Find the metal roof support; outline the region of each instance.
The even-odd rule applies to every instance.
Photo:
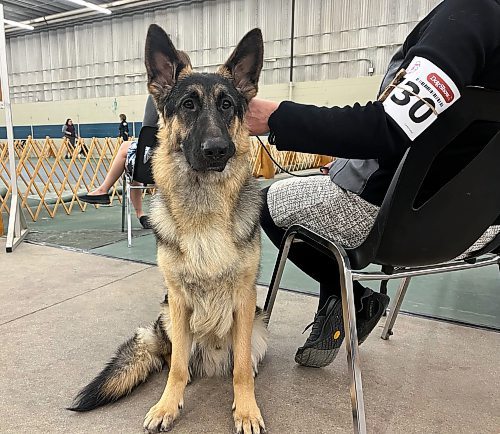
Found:
[[[291,25],[290,48],[291,46],[290,55],[290,68],[288,98],[288,100],[293,101],[293,89],[294,55],[294,42],[295,20],[295,0],[292,0],[291,7]]]

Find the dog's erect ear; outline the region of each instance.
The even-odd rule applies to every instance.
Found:
[[[148,78],[148,88],[150,92],[156,100],[163,94],[170,91],[177,80],[182,70],[186,68],[191,69],[190,60],[186,53],[176,50],[172,42],[169,37],[162,28],[154,24],[149,27],[146,40],[145,53],[145,62]]]
[[[256,28],[246,34],[239,43],[225,64],[219,69],[219,73],[225,75],[229,73],[233,78],[236,88],[248,101],[256,95],[258,90],[258,82],[263,63],[263,54],[264,50],[262,34],[260,29]]]

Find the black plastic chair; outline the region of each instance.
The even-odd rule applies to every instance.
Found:
[[[481,267],[500,263],[500,257],[493,253],[500,245],[500,234],[479,251],[475,252],[463,260],[453,260],[471,247],[474,243],[500,215],[500,171],[498,167],[500,160],[500,93],[479,88],[466,88],[458,101],[441,115],[439,120],[415,140],[398,167],[371,231],[365,241],[357,248],[347,249],[299,225],[291,226],[284,235],[268,292],[264,310],[271,314],[288,253],[293,241],[299,239],[336,260],[340,269],[342,302],[348,365],[351,381],[350,387],[354,432],[365,433],[366,427],[353,292],[353,281],[403,279],[390,309],[382,338],[387,339],[392,333],[392,329],[411,277]],[[423,203],[414,204],[423,182],[432,163],[440,151],[467,129],[474,121],[486,121],[498,123],[498,128],[484,148],[454,177]],[[369,264],[383,265],[382,272],[361,272]]]
[[[132,246],[131,211],[130,191],[133,189],[138,189],[142,190],[150,188],[154,188],[154,180],[152,172],[151,158],[145,161],[146,146],[153,150],[157,144],[157,136],[158,128],[145,126],[141,128],[138,140],[134,172],[131,180],[124,172],[123,179],[122,219],[122,232],[124,232],[125,222],[125,217],[127,221],[127,235],[128,247]],[[135,186],[131,185],[132,180],[144,184],[140,186]]]

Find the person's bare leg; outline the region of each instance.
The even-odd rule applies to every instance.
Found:
[[[89,196],[107,194],[110,189],[114,184],[122,175],[125,169],[125,165],[128,149],[132,141],[125,141],[121,145],[106,177],[102,184],[96,189],[88,193]],[[134,195],[132,194],[131,199],[134,203]]]
[[[131,189],[130,192],[130,198],[136,213],[137,218],[139,218],[146,214],[142,210],[142,190],[138,189]],[[136,186],[141,185],[138,181],[133,181],[131,185]]]
[[[121,177],[125,169],[126,157],[131,141],[124,141],[122,144],[110,168],[110,169],[103,182],[98,188],[88,193],[88,196],[107,194],[116,181]],[[136,213],[137,219],[145,215],[142,208],[142,191],[139,189],[132,189],[130,193],[130,198]],[[131,185],[136,186],[141,184],[133,180]]]

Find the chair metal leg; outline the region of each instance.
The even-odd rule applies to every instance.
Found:
[[[380,284],[380,293],[386,295],[387,295],[388,280],[382,280]],[[394,267],[390,266],[381,266],[381,271],[386,274],[392,274],[394,271]],[[387,315],[388,310],[387,309],[383,312],[383,316],[386,317]]]
[[[393,334],[392,330],[398,314],[411,279],[412,278],[408,277],[402,280],[396,294],[393,304],[389,310],[389,314],[386,320],[385,325],[381,337],[382,339],[387,340]]]
[[[125,175],[123,175],[122,180],[122,193],[121,214],[121,232],[125,232],[125,223],[126,203],[126,197],[127,199],[126,188],[127,180]]]
[[[264,307],[264,310],[267,314],[267,320],[269,321],[271,315],[281,279],[291,245],[294,239],[296,234],[292,231],[282,243],[274,269],[271,281],[269,287]]]
[[[388,280],[382,280],[380,284],[380,288],[379,292],[382,294],[387,295],[387,292]],[[385,318],[387,315],[387,310],[388,309],[384,310],[383,315]]]
[[[353,287],[351,271],[347,268],[345,263],[339,261],[341,284],[341,290],[343,317],[346,340],[346,344],[348,369],[351,380],[350,390],[354,433],[359,434],[366,434],[366,422],[362,384],[358,342]]]
[[[131,217],[131,211],[130,184],[131,183],[127,182],[126,193],[126,202],[127,224],[127,235],[128,247],[130,248],[132,245],[132,238]]]
[[[328,248],[335,257],[339,266],[344,327],[346,335],[346,341],[348,368],[351,379],[350,389],[354,432],[357,434],[366,434],[366,423],[359,356],[358,339],[357,335],[352,273],[349,267],[349,261],[344,249],[334,243],[329,242]],[[279,285],[291,245],[295,237],[300,232],[292,227],[281,245],[263,310],[270,316],[272,312]],[[314,234],[305,233],[300,233],[298,238],[305,241],[308,239],[314,242],[318,236]],[[321,247],[326,247],[323,242]]]

